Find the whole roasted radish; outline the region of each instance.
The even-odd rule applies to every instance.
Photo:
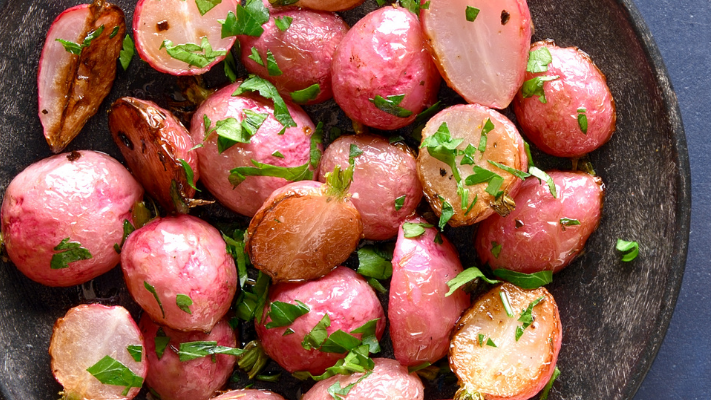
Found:
[[[364,134],[360,135],[341,136],[328,146],[321,160],[320,181],[325,182],[325,174],[337,165],[346,165],[350,157],[351,146],[355,146],[363,153],[355,158],[353,177],[349,192],[352,196],[351,201],[359,212],[363,223],[363,234],[365,239],[376,240],[386,240],[396,235],[399,226],[407,217],[413,214],[422,197],[422,187],[417,176],[416,161],[412,152],[404,144],[390,144],[387,139],[373,135]]]
[[[193,147],[193,142],[188,131],[171,113],[152,102],[124,96],[113,103],[109,112],[109,126],[114,141],[121,151],[130,169],[149,194],[170,212],[188,212],[184,198],[193,198],[195,194],[194,184],[199,178],[197,153],[189,150]],[[182,162],[187,163],[187,168],[183,166]],[[188,174],[193,174],[189,180]]]
[[[339,16],[333,13],[290,8],[272,12],[269,21],[262,26],[264,32],[258,37],[244,35],[239,36],[242,62],[249,71],[267,79],[274,84],[282,96],[300,104],[316,104],[330,99],[333,95],[331,88],[331,63],[335,50],[348,31],[348,26]]]
[[[343,394],[337,396],[344,400],[399,400],[403,399],[414,400],[424,400],[424,388],[420,379],[415,373],[409,374],[407,369],[394,360],[383,358],[373,359],[375,365],[374,369],[365,373],[357,373],[350,375],[337,375],[317,383],[303,396],[302,400],[332,400],[334,389]]]
[[[337,166],[326,179],[326,183],[305,181],[293,183],[275,191],[265,202],[251,221],[247,232],[246,249],[253,265],[276,281],[306,280],[321,277],[346,260],[355,249],[362,236],[363,229],[360,214],[349,199],[348,188],[350,181],[351,167],[342,172]]]
[[[514,100],[514,111],[525,135],[542,151],[560,157],[580,157],[598,148],[608,141],[615,130],[616,118],[615,102],[607,85],[605,77],[586,53],[575,47],[567,48],[560,48],[551,41],[533,43],[531,47],[530,58],[524,84]]]
[[[385,329],[385,316],[381,305],[375,293],[363,277],[346,267],[338,267],[323,278],[303,283],[281,283],[270,287],[269,300],[264,309],[264,321],[255,323],[257,333],[267,354],[288,372],[307,371],[314,375],[320,375],[329,367],[346,356],[346,352],[331,352],[321,351],[316,345],[304,346],[305,337],[328,315],[326,331],[329,335],[339,330],[349,334],[371,321],[378,320],[373,331],[379,341]],[[279,313],[284,303],[301,307],[299,315],[290,323],[271,317]],[[353,336],[360,339],[364,336],[360,333],[354,333]]]
[[[218,230],[196,217],[183,215],[154,220],[131,234],[125,242],[121,255],[121,264],[128,289],[134,299],[154,321],[177,330],[209,332],[228,310],[237,287],[237,274],[233,258],[226,252],[226,244]]]
[[[52,371],[57,381],[63,386],[64,399],[111,399],[128,400],[138,395],[148,371],[148,362],[146,357],[143,336],[127,310],[120,306],[108,307],[97,304],[74,306],[65,316],[56,321],[49,348]]]
[[[6,189],[2,206],[2,234],[8,256],[18,269],[30,279],[48,286],[70,286],[83,283],[108,271],[119,263],[119,256],[114,247],[121,245],[124,234],[124,223],[132,221],[131,208],[142,199],[143,189],[120,163],[106,154],[90,151],[78,151],[54,156],[32,164],[14,178]]]
[[[222,37],[222,24],[217,20],[225,20],[230,12],[234,13],[238,2],[234,0],[210,1],[156,0],[140,0],[134,9],[133,27],[136,49],[140,57],[158,71],[174,75],[199,75],[209,71],[211,67],[223,60],[236,40],[234,36]]]
[[[97,0],[90,4],[82,4],[66,10],[58,16],[50,28],[40,58],[37,82],[38,90],[39,117],[44,129],[44,135],[53,153],[59,153],[77,136],[89,118],[97,112],[100,105],[111,89],[116,73],[117,61],[126,29],[124,13],[120,8],[102,0]]]
[[[553,297],[545,288],[530,290],[521,289],[508,282],[495,287],[477,300],[459,321],[452,339],[449,357],[450,367],[460,380],[460,388],[455,398],[460,399],[475,398],[518,400],[530,399],[546,385],[554,371],[561,345],[562,328],[557,306]]]
[[[215,346],[237,347],[237,336],[225,318],[220,320],[209,333],[197,332],[183,332],[160,326],[154,323],[145,313],[138,324],[145,339],[145,356],[148,362],[148,373],[146,379],[147,385],[164,400],[206,400],[211,398],[217,390],[223,387],[232,373],[237,360],[235,356],[222,354],[210,355],[182,361],[179,353],[182,343],[197,342],[215,342]]]
[[[534,177],[526,178],[514,200],[518,206],[505,218],[495,214],[480,224],[475,241],[477,252],[481,260],[488,263],[494,269],[502,268],[525,273],[533,273],[545,270],[557,272],[566,266],[582,251],[589,236],[597,227],[601,217],[604,193],[604,186],[601,179],[582,172],[565,172],[553,171],[548,173],[555,183],[557,197],[553,197],[547,184]]]
[[[354,8],[363,3],[366,0],[300,0],[294,3],[297,6],[315,10],[328,11],[343,11]],[[295,2],[289,0],[269,0],[273,6],[278,6],[291,4]]]
[[[401,128],[412,123],[419,112],[436,101],[436,97],[440,82],[440,77],[429,53],[425,47],[425,41],[417,16],[404,8],[387,6],[370,13],[355,24],[340,44],[334,56],[332,68],[333,91],[335,100],[350,118],[365,125],[380,129],[389,130]]]
[[[423,186],[425,196],[437,215],[442,215],[443,209],[451,211],[452,215],[449,224],[454,227],[473,224],[487,218],[496,211],[504,214],[514,207],[511,200],[519,190],[522,180],[513,174],[528,171],[528,161],[523,140],[512,122],[495,110],[476,104],[451,106],[431,118],[422,131],[422,142],[418,158],[418,174]]]
[[[224,205],[234,211],[247,216],[253,216],[273,191],[295,180],[313,180],[318,170],[318,159],[311,156],[315,153],[319,154],[323,146],[311,137],[315,132],[315,127],[306,113],[298,106],[279,97],[279,107],[273,101],[247,92],[234,96],[241,86],[254,82],[266,85],[272,85],[258,77],[253,77],[244,82],[237,82],[218,91],[206,100],[193,115],[190,132],[194,143],[204,145],[196,150],[199,157],[199,169],[202,182],[213,195]],[[295,126],[285,127],[286,115],[290,116]]]
[[[216,397],[212,400],[284,400],[283,397],[275,393],[266,390],[248,389],[239,389],[223,393],[219,396]]]
[[[429,8],[421,10],[422,28],[439,70],[447,83],[469,103],[477,103],[491,108],[503,109],[508,106],[523,83],[532,31],[532,21],[526,0],[486,0],[473,2],[469,0],[439,0],[430,2]]]
[[[434,363],[448,353],[450,335],[462,312],[470,306],[469,296],[461,290],[454,292],[450,297],[445,296],[449,290],[447,283],[463,271],[456,250],[445,237],[439,236],[440,240],[434,240],[439,234],[435,227],[424,228],[426,221],[420,218],[408,219],[400,229],[392,259],[393,273],[389,293],[388,315],[390,336],[393,344],[395,358],[404,366],[416,366],[427,362]],[[420,225],[419,234],[415,237],[411,230],[417,228],[412,225]]]

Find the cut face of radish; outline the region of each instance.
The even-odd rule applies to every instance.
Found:
[[[531,38],[531,19],[526,0],[482,0],[475,2],[468,0],[438,0],[431,2],[429,9],[423,9],[421,13],[422,26],[440,72],[450,86],[470,103],[476,103],[499,109],[506,108],[512,100],[523,81]]]
[[[137,5],[134,13],[133,26],[136,48],[139,56],[158,71],[174,75],[199,75],[209,71],[212,66],[223,60],[235,41],[236,37],[221,38],[222,25],[217,21],[225,19],[230,11],[235,12],[237,0],[224,0],[202,15],[195,0],[140,0]],[[190,51],[202,60],[192,65],[169,55],[168,50],[173,46],[187,45],[192,44],[203,48],[199,51]],[[205,43],[209,43],[209,49]]]
[[[58,382],[63,385],[66,399],[132,399],[139,393],[143,380],[146,376],[148,367],[143,347],[143,336],[130,315],[124,308],[119,306],[111,307],[95,304],[77,306],[69,310],[65,316],[56,321],[49,349],[53,374]],[[98,368],[107,356],[121,365],[115,363],[111,366],[120,371],[121,378],[131,378],[122,383],[118,376],[110,377],[100,372],[103,368]]]
[[[96,113],[99,106],[112,87],[116,72],[116,61],[120,52],[125,31],[124,13],[119,8],[108,3],[101,2],[102,5],[81,5],[70,8],[59,15],[50,28],[39,63],[38,82],[39,117],[44,129],[45,137],[54,154],[62,151],[78,134],[88,119]],[[57,39],[71,42],[76,45],[78,54],[72,54]],[[88,36],[95,37],[91,40]]]

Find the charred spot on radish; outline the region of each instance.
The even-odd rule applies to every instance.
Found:
[[[506,10],[502,10],[501,15],[501,25],[505,25],[509,22],[510,18],[510,12],[509,14]]]
[[[170,27],[169,23],[167,20],[163,20],[163,21],[158,22],[156,26],[158,32],[162,32],[168,30]]]

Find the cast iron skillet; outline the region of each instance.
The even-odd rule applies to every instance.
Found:
[[[687,253],[690,211],[690,173],[686,143],[677,101],[659,53],[644,22],[630,0],[528,0],[536,27],[534,40],[553,38],[560,46],[578,46],[588,53],[606,75],[618,108],[617,131],[610,142],[589,157],[607,187],[603,217],[598,231],[589,239],[585,254],[557,276],[549,287],[558,303],[565,332],[558,365],[562,373],[552,392],[550,399],[631,399],[651,365],[666,332],[680,287]],[[52,377],[47,350],[54,321],[75,305],[86,302],[124,305],[137,317],[140,311],[126,291],[119,267],[85,285],[69,288],[48,288],[28,280],[8,262],[0,262],[0,396],[7,400],[54,399],[61,388]],[[38,61],[46,33],[53,19],[63,10],[81,1],[0,0],[0,195],[13,177],[29,164],[50,155],[37,115],[36,78]],[[120,71],[109,98],[67,150],[98,149],[122,160],[108,133],[106,109],[115,99],[127,95],[151,99],[164,106],[174,90],[175,78],[160,74],[135,57],[128,72]],[[349,130],[348,121],[332,101],[324,105],[307,108],[313,119]],[[475,265],[470,229],[448,229],[444,232],[458,247],[464,266]],[[284,374],[278,384],[257,383],[255,387],[268,387],[293,400],[310,387]],[[640,256],[632,263],[622,263],[614,248],[617,237],[640,242]],[[427,399],[451,398],[457,385],[444,377],[427,383]],[[196,214],[213,222],[226,219],[246,222],[217,205],[200,210]],[[534,150],[534,160],[544,168],[570,169],[570,161],[548,157]],[[375,0],[367,0],[365,5],[343,15],[350,24],[375,7]],[[219,86],[226,82],[219,65],[204,79],[208,85]],[[440,94],[446,104],[463,102],[446,86]],[[135,0],[117,0],[130,22]],[[231,387],[244,387],[244,377],[238,374]],[[242,329],[242,339],[248,339],[254,329]],[[384,354],[393,356],[387,338]],[[274,362],[267,370],[279,371]]]

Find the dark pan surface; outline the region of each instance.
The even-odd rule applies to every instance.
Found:
[[[685,138],[677,103],[661,58],[643,21],[629,0],[528,0],[536,27],[535,40],[550,38],[562,46],[578,46],[589,54],[607,77],[618,108],[617,131],[610,142],[589,157],[607,186],[604,213],[599,229],[589,238],[586,253],[560,274],[549,287],[558,303],[564,328],[559,364],[562,374],[549,399],[631,399],[646,374],[663,339],[678,295],[686,259],[690,211],[690,175]],[[47,288],[28,280],[10,263],[0,262],[0,398],[7,400],[56,399],[61,388],[52,378],[47,350],[54,322],[73,306],[87,301],[124,305],[137,317],[139,310],[126,291],[119,268],[84,285],[70,288]],[[15,175],[32,163],[50,155],[37,114],[36,81],[37,66],[46,33],[53,19],[63,10],[80,2],[67,0],[49,1],[0,1],[0,196]],[[120,70],[112,91],[97,115],[93,117],[67,150],[96,149],[122,159],[108,132],[106,112],[109,104],[119,97],[128,95],[151,99],[166,107],[176,79],[158,73],[136,58],[127,73]],[[347,120],[332,102],[307,109],[314,119],[349,130]],[[456,243],[466,267],[475,263],[470,229],[447,229],[444,233]],[[257,383],[256,387],[269,387],[292,400],[309,387],[284,374],[277,385]],[[614,247],[617,237],[640,242],[640,256],[633,263],[622,263]],[[427,384],[427,399],[451,398],[457,385],[442,377]],[[240,219],[216,205],[199,211],[197,215],[213,221]],[[550,158],[534,151],[534,159],[544,168],[570,169],[570,161]],[[375,6],[375,0],[367,0],[364,6],[344,14],[350,25]],[[216,87],[225,83],[219,64],[204,80]],[[130,22],[135,1],[117,0]],[[440,94],[446,104],[462,102],[445,87]],[[243,340],[253,333],[253,329],[243,329]],[[231,387],[243,387],[246,382],[242,379]],[[268,371],[279,371],[271,362]],[[385,355],[392,354],[386,343]]]

